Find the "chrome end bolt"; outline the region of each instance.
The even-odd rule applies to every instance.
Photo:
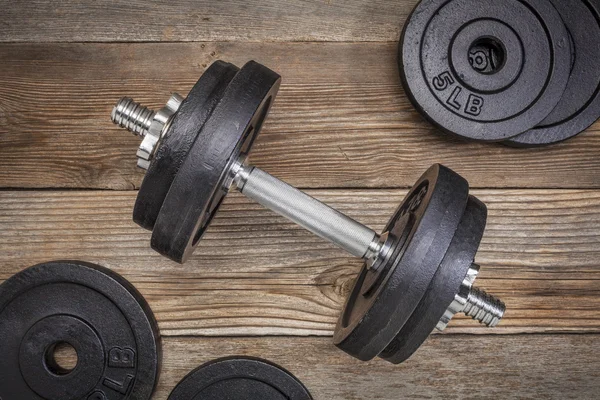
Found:
[[[439,331],[443,331],[447,326],[450,321],[458,312],[462,312],[483,324],[489,327],[496,327],[504,315],[506,308],[505,304],[500,300],[491,295],[487,294],[485,291],[474,286],[474,282],[479,272],[480,266],[474,263],[470,268],[459,290],[454,299],[438,323],[436,327]]]
[[[137,162],[138,167],[147,170],[154,155],[169,127],[173,117],[181,105],[184,98],[175,92],[167,102],[166,106],[157,111],[152,110],[135,102],[130,98],[125,97],[120,99],[112,111],[111,116],[112,122],[128,130],[137,136],[141,136],[143,139],[137,152],[138,161]]]

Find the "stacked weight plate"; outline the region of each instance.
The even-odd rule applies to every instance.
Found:
[[[151,246],[162,254],[178,262],[184,262],[192,253],[228,191],[232,179],[227,174],[233,163],[242,158],[249,152],[255,139],[259,133],[280,85],[280,76],[266,67],[252,61],[240,68],[222,61],[216,61],[205,72],[183,101],[149,167],[137,197],[134,209],[133,218],[136,223],[152,232]]]
[[[401,363],[414,353],[434,329],[454,299],[473,264],[486,224],[487,210],[484,204],[469,194],[468,182],[454,172],[440,165],[434,165],[418,180],[384,229],[394,239],[383,257],[374,266],[365,265],[356,281],[340,317],[334,335],[334,342],[338,347],[354,357],[366,361],[378,356],[392,363]]]
[[[496,142],[518,147],[542,146],[560,142],[577,135],[593,124],[600,116],[600,69],[595,65],[600,56],[600,0],[423,0],[418,4],[406,23],[400,42],[399,61],[401,79],[406,92],[414,106],[430,121],[445,132],[470,140]]]

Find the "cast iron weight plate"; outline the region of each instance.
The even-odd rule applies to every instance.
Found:
[[[365,266],[357,279],[339,319],[334,335],[334,343],[341,349],[360,360],[367,361],[380,354],[398,334],[425,294],[454,237],[467,204],[469,187],[467,181],[449,169],[438,164],[431,167],[416,183],[393,216],[383,232],[390,232],[390,237],[404,237],[404,239],[396,240],[389,257],[376,269],[367,270]],[[383,275],[377,278],[370,277],[371,274]]]
[[[470,195],[465,212],[448,250],[425,295],[409,319],[396,337],[379,356],[393,363],[398,364],[408,359],[422,344],[435,328],[438,322],[454,299],[469,269],[473,263],[482,238],[484,233],[487,217],[487,210],[485,205],[474,197]]]
[[[207,363],[188,374],[176,387],[170,395],[168,400],[310,400],[312,397],[302,383],[289,372],[276,365],[265,360],[243,357],[233,357],[220,359]]]
[[[0,366],[0,398],[8,400],[145,400],[150,398],[158,380],[161,354],[160,338],[157,325],[149,306],[133,286],[116,273],[96,265],[75,261],[58,261],[33,266],[15,275],[0,285]],[[68,343],[76,350],[78,358],[77,365],[70,372],[60,369],[50,353],[57,343]]]
[[[565,89],[570,72],[571,52],[568,34],[557,10],[546,0],[422,0],[413,11],[405,25],[400,43],[399,56],[400,75],[404,88],[412,103],[427,119],[446,132],[469,139],[483,141],[502,141],[529,130],[545,119],[558,103]]]
[[[250,60],[233,79],[226,90],[222,99],[204,125],[173,181],[153,230],[151,241],[152,248],[175,261],[183,263],[192,253],[215,214],[229,188],[223,186],[234,162],[242,155],[248,154],[260,130],[280,86],[280,76],[263,65]]]
[[[573,53],[573,62],[569,80],[565,91],[555,109],[539,125],[525,133],[510,139],[506,144],[517,147],[534,147],[557,143],[575,136],[590,127],[600,116],[600,69],[597,64],[600,59],[600,0],[551,0],[563,19],[571,38]]]
[[[227,86],[239,70],[236,66],[222,61],[215,61],[204,73],[193,87],[175,115],[166,135],[158,149],[147,171],[137,197],[133,213],[133,220],[145,229],[152,230],[171,184],[184,159],[202,127],[220,100]]]

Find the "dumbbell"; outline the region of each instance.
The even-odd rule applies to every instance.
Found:
[[[233,187],[246,196],[365,261],[337,325],[334,340],[337,346],[358,359],[367,360],[380,356],[393,363],[403,362],[418,348],[435,327],[442,331],[456,313],[463,312],[487,326],[495,326],[503,316],[506,307],[501,301],[472,285],[480,268],[473,262],[485,227],[487,212],[485,205],[469,193],[468,181],[443,165],[434,165],[418,180],[394,214],[381,234],[332,208],[249,163],[248,155],[277,93],[280,83],[280,76],[263,65],[251,61],[241,69],[219,60],[209,67],[184,100],[180,95],[173,95],[165,108],[156,112],[140,105],[129,98],[122,98],[111,112],[113,122],[144,138],[138,152],[139,166],[147,170],[134,207],[134,221],[152,232],[151,246],[158,252],[180,263],[185,262],[192,253],[229,190]]]

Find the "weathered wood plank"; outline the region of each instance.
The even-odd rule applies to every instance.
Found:
[[[550,148],[533,150],[510,149],[500,145],[463,143],[439,134],[414,111],[400,88],[396,64],[395,44],[360,43],[356,44],[254,43],[195,43],[147,44],[106,44],[0,45],[0,187],[29,188],[96,188],[131,189],[139,186],[143,175],[135,166],[136,138],[112,125],[109,120],[110,110],[119,97],[129,94],[154,107],[166,100],[172,90],[185,94],[212,60],[220,58],[240,64],[253,57],[283,74],[284,83],[271,115],[254,149],[252,162],[299,187],[409,187],[432,163],[441,162],[463,174],[476,187],[600,188],[600,124],[574,140]]]
[[[599,349],[599,335],[530,335],[483,337],[462,335],[450,337],[438,336],[430,339],[411,359],[403,364],[395,366],[378,359],[364,364],[335,349],[328,339],[314,338],[209,338],[203,337],[163,338],[163,371],[153,399],[165,399],[182,378],[200,365],[215,359],[233,355],[265,358],[280,365],[301,379],[315,399],[347,400],[360,399],[459,398],[582,399],[593,398],[600,387],[599,358],[594,356]],[[63,356],[64,363],[74,365],[76,361],[73,356]],[[459,379],[466,376],[470,379]]]
[[[599,335],[528,335],[485,337],[461,335],[457,336],[437,336],[428,340],[408,362],[395,366],[380,360],[363,363],[348,356],[335,348],[328,339],[314,338],[199,338],[165,338],[164,343],[163,373],[154,400],[164,400],[179,381],[191,370],[212,359],[233,355],[245,355],[269,359],[292,372],[306,385],[316,400],[408,399],[482,399],[486,398],[509,399],[596,399],[600,386],[600,339]]]
[[[331,335],[342,304],[360,267],[359,261],[235,193],[229,196],[192,260],[183,266],[173,263],[154,253],[149,247],[149,235],[130,220],[135,195],[134,191],[1,191],[0,199],[0,281],[32,264],[55,259],[80,259],[105,265],[121,273],[138,287],[153,307],[164,335]],[[502,297],[508,305],[506,319],[498,329],[490,330],[475,325],[467,319],[454,320],[448,333],[504,333],[557,331],[600,332],[600,299],[598,285],[600,278],[600,236],[600,190],[475,190],[475,194],[489,205],[489,223],[477,260],[483,267],[479,285]],[[310,193],[377,230],[381,230],[406,190],[314,190]]]
[[[137,0],[103,1],[88,0],[59,2],[46,0],[24,1],[0,0],[0,42],[65,42],[164,41],[168,42],[185,41],[397,41],[404,22],[417,0],[356,0],[334,1],[310,0],[296,1],[258,0],[242,1],[238,0],[212,1],[179,0],[170,2]]]

